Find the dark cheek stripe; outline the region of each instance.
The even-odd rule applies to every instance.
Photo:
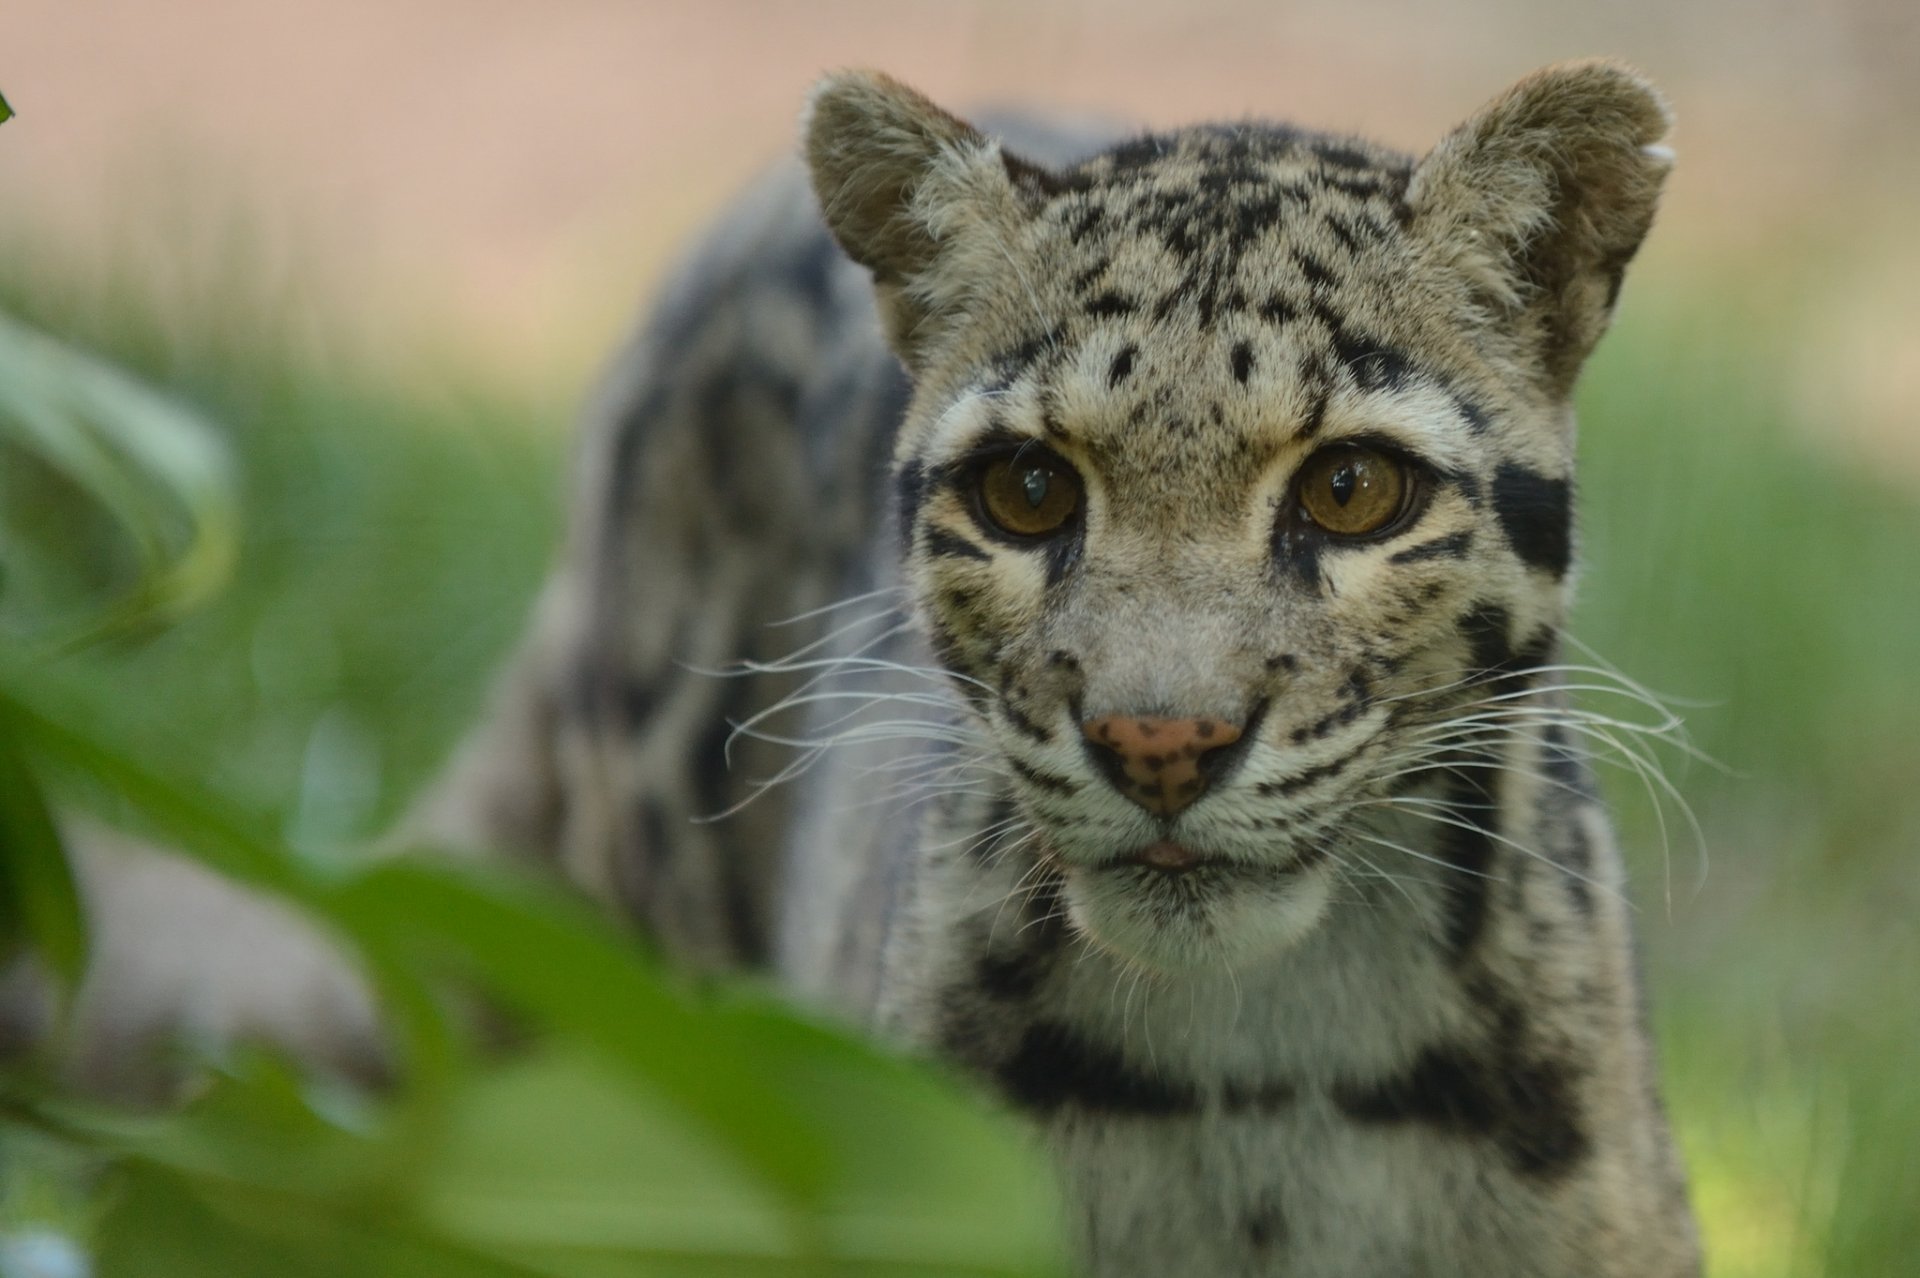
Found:
[[[908,460],[897,469],[894,481],[896,512],[903,556],[911,553],[915,524],[927,491],[927,478],[925,469],[919,462]]]
[[[939,557],[958,558],[980,561],[991,561],[991,555],[983,548],[949,531],[939,528],[928,528],[925,537],[925,545],[928,554]]]
[[[1547,571],[1556,578],[1564,576],[1569,565],[1571,549],[1571,496],[1568,480],[1550,478],[1524,466],[1511,462],[1500,465],[1493,482],[1493,508],[1504,532],[1517,555],[1530,566]]]
[[[1393,554],[1388,561],[1394,564],[1405,564],[1438,558],[1463,558],[1472,545],[1473,534],[1471,529],[1466,529],[1404,549]]]

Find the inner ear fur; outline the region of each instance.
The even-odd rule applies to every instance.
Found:
[[[1521,346],[1518,356],[1535,367],[1548,391],[1565,395],[1609,320],[1624,272],[1650,226],[1672,155],[1662,143],[1671,125],[1671,114],[1657,91],[1637,72],[1617,62],[1597,60],[1553,65],[1524,78],[1444,139],[1417,167],[1407,195],[1416,231],[1471,291],[1472,305]]]
[[[849,256],[872,272],[890,342],[910,368],[917,367],[932,337],[1007,270],[1005,241],[1025,214],[1027,182],[1015,178],[1040,171],[1036,165],[1003,153],[998,143],[904,84],[877,72],[849,71],[826,77],[814,91],[804,124],[804,147],[816,196],[829,229]]]

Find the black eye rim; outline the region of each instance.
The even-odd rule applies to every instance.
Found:
[[[1336,544],[1356,546],[1389,540],[1407,531],[1423,512],[1434,487],[1435,473],[1428,463],[1392,441],[1364,437],[1330,441],[1307,456],[1296,469],[1288,485],[1289,522],[1297,528]],[[1303,499],[1303,486],[1310,471],[1323,459],[1333,454],[1370,452],[1385,457],[1399,469],[1403,479],[1403,491],[1399,510],[1378,528],[1362,533],[1344,533],[1324,527],[1310,516]]]
[[[1041,441],[1029,439],[1014,443],[998,443],[969,456],[957,471],[965,488],[968,508],[976,522],[988,535],[1009,545],[1028,548],[1042,546],[1078,532],[1084,513],[1085,486],[1076,467]],[[1075,491],[1075,506],[1061,524],[1045,532],[1025,534],[1006,528],[994,519],[987,508],[983,482],[988,470],[998,463],[1037,462],[1071,482]]]

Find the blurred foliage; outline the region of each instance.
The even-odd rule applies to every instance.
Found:
[[[24,938],[71,979],[84,962],[85,931],[47,796],[102,811],[236,879],[299,903],[358,955],[381,997],[401,1082],[375,1096],[301,1079],[266,1058],[229,1060],[181,1110],[134,1116],[73,1103],[20,1067],[0,1081],[0,1269],[12,1274],[80,1263],[62,1235],[20,1231],[46,1214],[18,1201],[54,1161],[96,1188],[96,1218],[80,1222],[101,1276],[397,1275],[828,1274],[1037,1275],[1054,1272],[1059,1252],[1050,1178],[1011,1124],[939,1077],[817,1026],[748,991],[690,999],[596,913],[552,888],[429,861],[333,862],[289,850],[286,818],[261,818],[215,786],[180,783],[184,722],[219,723],[217,702],[181,703],[165,768],[139,758],[121,698],[140,700],[140,685],[107,676],[168,639],[147,627],[206,595],[222,574],[234,541],[223,448],[206,424],[69,346],[0,321],[0,378],[0,445],[9,476],[0,516],[9,580],[118,582],[107,628],[89,621],[85,645],[44,643],[50,591],[9,593],[0,689],[0,959]],[[448,987],[483,993],[531,1033],[538,1047],[486,1052]],[[245,577],[222,610],[312,588]],[[84,594],[59,598],[60,625]]]
[[[263,293],[241,264],[188,306],[22,260],[0,276],[0,305],[154,383],[222,428],[243,493],[233,586],[181,623],[64,654],[5,686],[31,741],[17,752],[57,794],[168,837],[323,914],[369,958],[406,1047],[408,1085],[388,1103],[314,1090],[263,1062],[241,1062],[189,1112],[139,1125],[17,1096],[38,1135],[0,1138],[38,1167],[93,1150],[86,1212],[55,1202],[72,1175],[56,1170],[37,1199],[93,1234],[105,1273],[758,1273],[778,1255],[861,1257],[875,1272],[1027,1272],[1047,1266],[1045,1195],[998,1131],[927,1079],[744,996],[691,1005],[593,917],[537,888],[411,867],[348,868],[329,853],[379,830],[475,710],[488,672],[518,629],[555,537],[561,439],[523,393],[459,367],[382,380],[296,324],[304,299]],[[1687,713],[1696,743],[1725,770],[1672,762],[1705,834],[1698,848],[1669,804],[1666,840],[1633,776],[1608,777],[1631,847],[1670,1107],[1683,1136],[1718,1278],[1837,1278],[1905,1272],[1920,1245],[1919,1014],[1893,974],[1920,971],[1919,837],[1920,501],[1883,468],[1790,416],[1782,371],[1795,344],[1795,280],[1758,271],[1685,281],[1637,280],[1582,389],[1583,637],[1603,657],[1656,688],[1703,704]],[[84,487],[0,451],[1,566],[49,586],[0,595],[0,630],[17,636],[62,615],[56,581],[123,586],[129,560]],[[480,1060],[426,977],[461,973],[546,1029],[540,1051]],[[0,1230],[34,1216],[0,1199]],[[177,524],[161,524],[166,547],[192,544]]]

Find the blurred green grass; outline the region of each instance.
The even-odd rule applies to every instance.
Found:
[[[1678,830],[1664,856],[1651,807],[1630,777],[1610,777],[1633,854],[1642,933],[1668,1085],[1720,1278],[1904,1273],[1920,1241],[1920,1096],[1909,1079],[1920,1052],[1920,1014],[1904,984],[1920,971],[1920,891],[1911,857],[1920,839],[1920,678],[1920,503],[1859,454],[1837,450],[1790,417],[1780,371],[1792,341],[1792,290],[1730,276],[1667,289],[1637,281],[1582,390],[1583,585],[1577,632],[1609,661],[1658,690],[1707,704],[1688,713],[1694,742],[1727,770],[1673,764],[1705,832],[1703,851]],[[322,851],[378,832],[477,710],[489,672],[514,638],[558,535],[565,434],[540,396],[456,364],[400,376],[325,344],[301,298],[267,294],[238,267],[181,300],[23,260],[0,274],[0,307],[115,360],[227,424],[244,480],[243,551],[235,586],[181,626],[68,659],[47,671],[47,699],[76,707],[138,756],[281,819],[294,847]],[[35,559],[95,580],[122,570],[15,458],[0,454],[0,514]],[[0,630],[20,630],[59,600],[58,575],[15,568],[23,544],[4,549]]]

